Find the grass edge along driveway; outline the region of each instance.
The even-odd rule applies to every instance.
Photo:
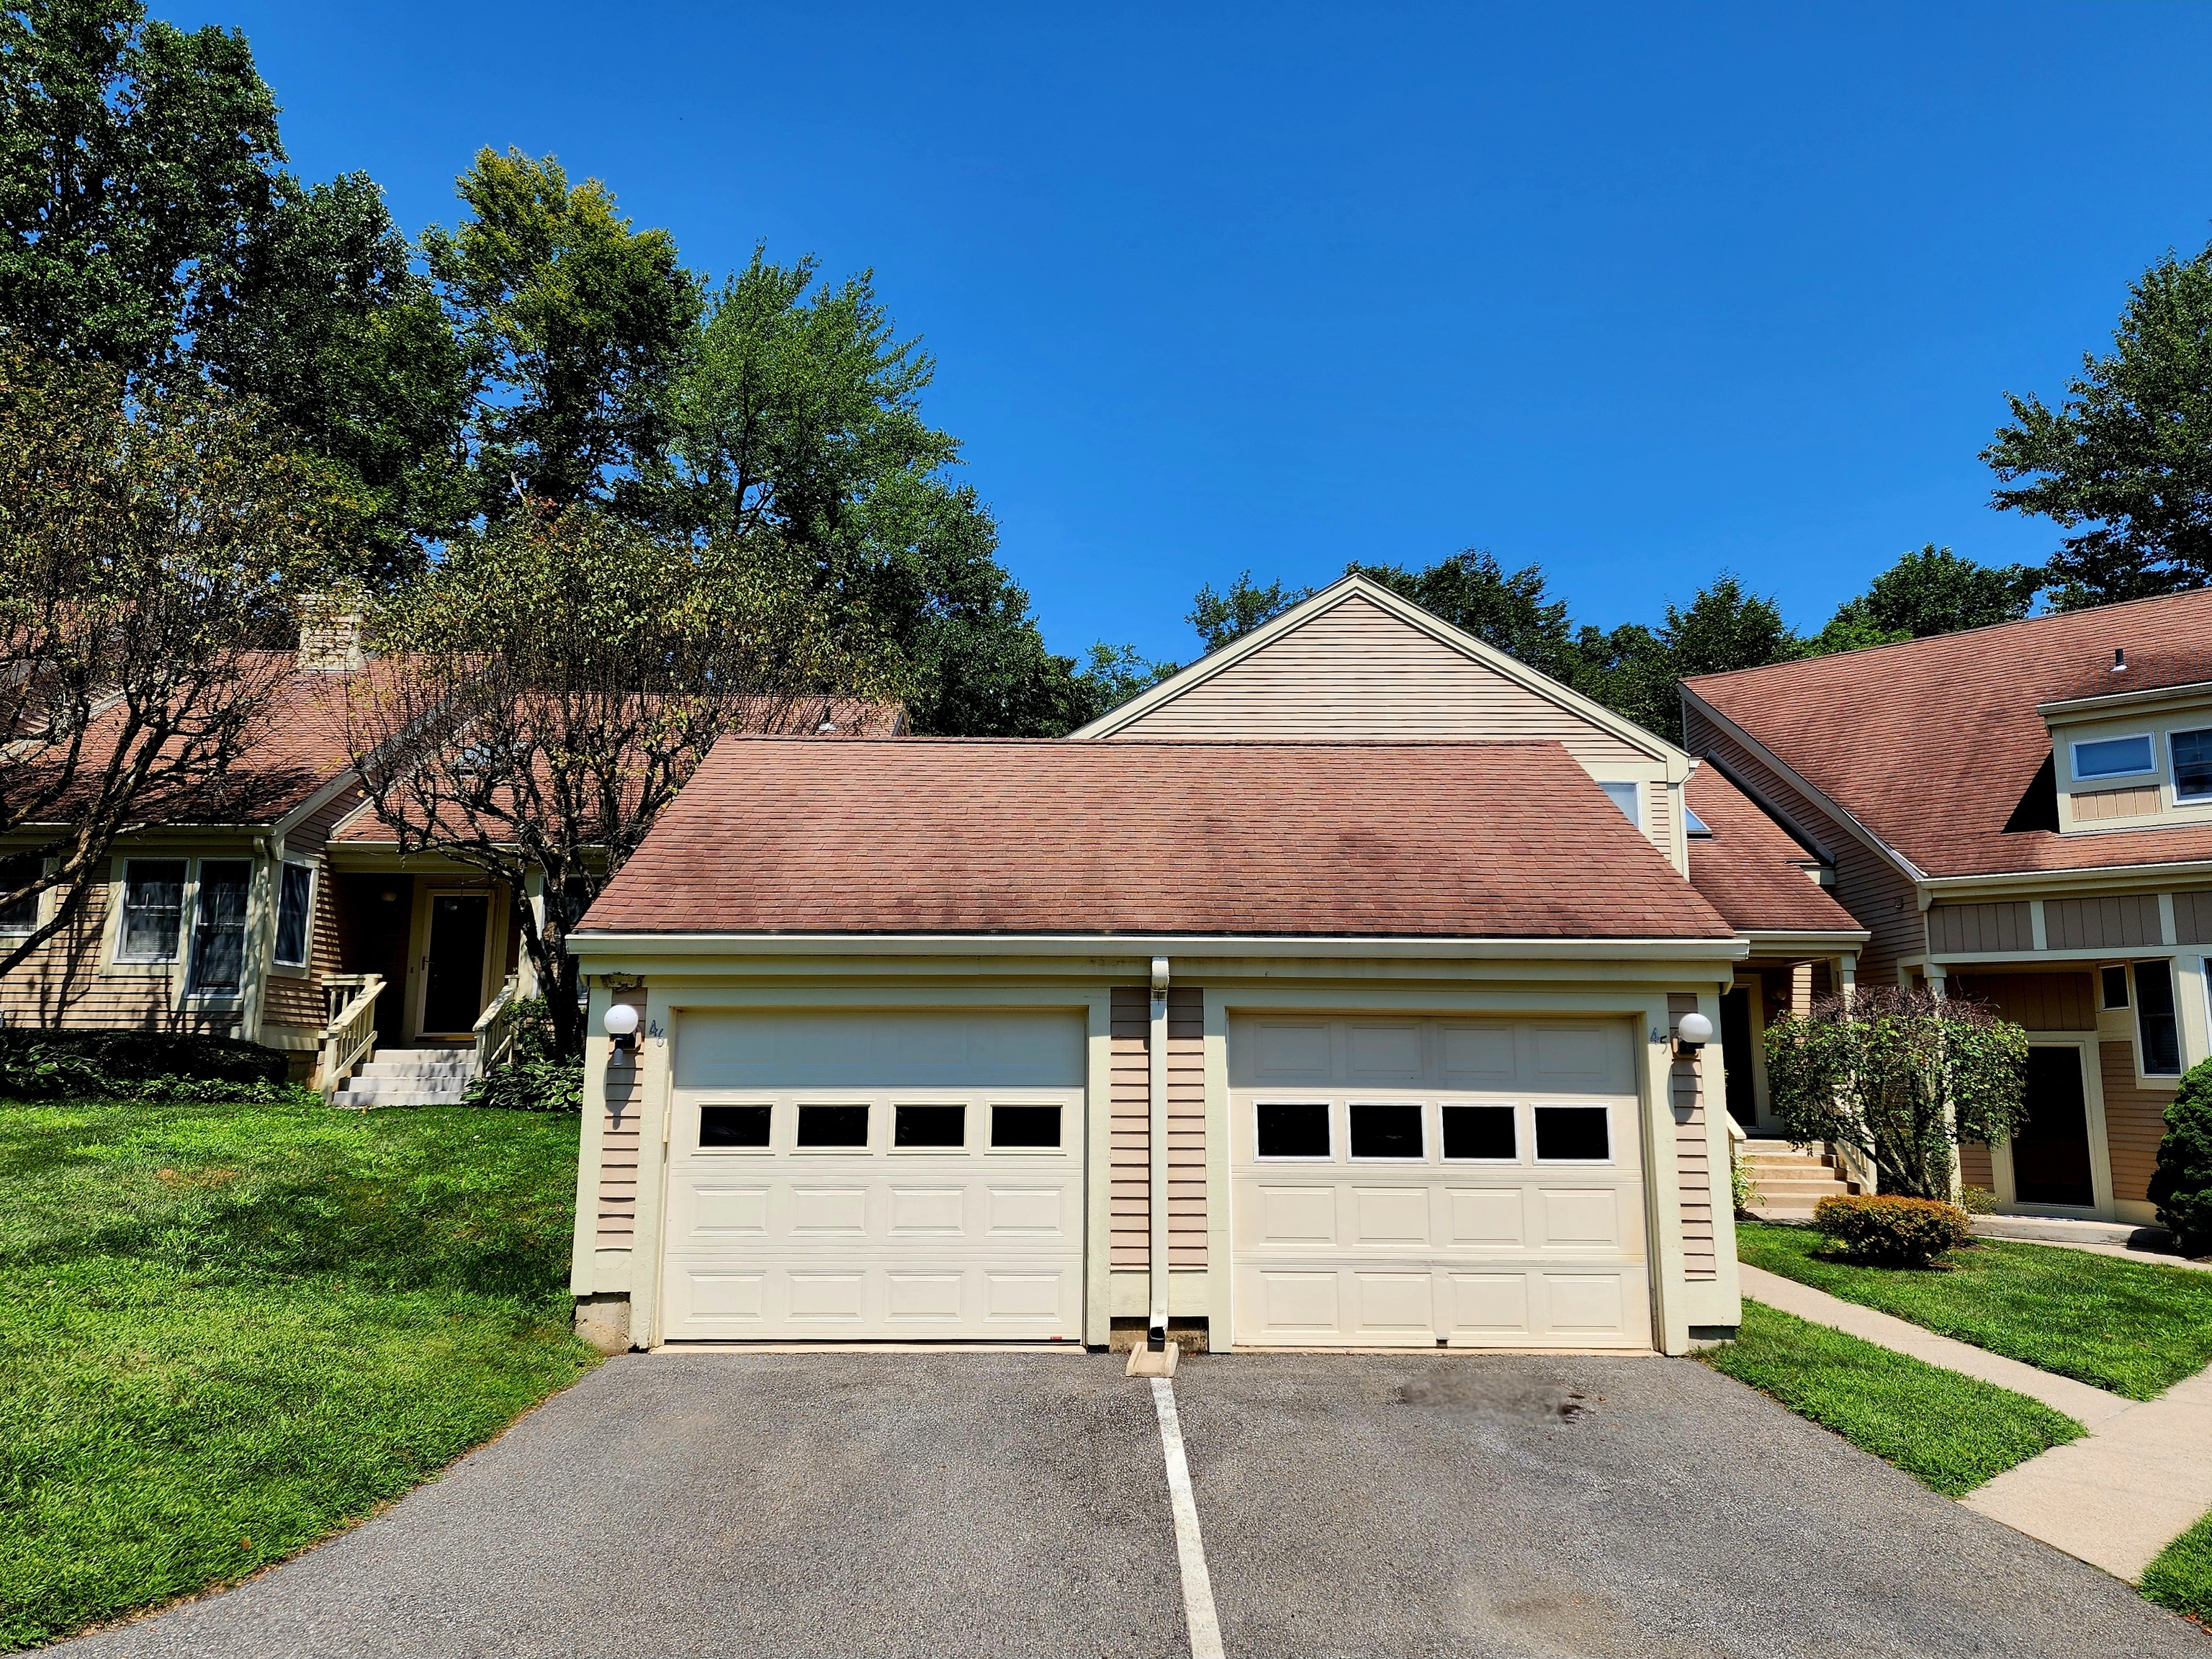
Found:
[[[1698,1356],[1711,1367],[1753,1388],[1945,1495],[1957,1498],[2005,1470],[2087,1432],[2082,1425],[2039,1401],[1746,1299],[1737,1340]]]
[[[155,1106],[0,1103],[0,1651],[33,1646],[100,1621],[239,1580],[369,1516],[588,1370],[597,1358],[568,1331],[566,1278],[578,1128],[576,1119],[458,1108],[343,1113],[314,1105]]]
[[[1738,1257],[1757,1267],[1991,1352],[2138,1401],[2150,1400],[2212,1362],[2212,1273],[2030,1243],[1984,1239],[1953,1254],[1948,1265],[1927,1271],[1873,1267],[1823,1259],[1820,1236],[1808,1228],[1739,1222]]]
[[[2145,1571],[2139,1585],[2142,1594],[2154,1601],[2202,1624],[2212,1625],[2212,1514],[2209,1514],[2189,1530],[2169,1544]]]

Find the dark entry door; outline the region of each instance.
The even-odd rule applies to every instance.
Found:
[[[1741,988],[1726,992],[1720,999],[1721,1028],[1727,1109],[1738,1125],[1748,1130],[1756,1127],[1757,1112],[1748,991]]]
[[[2080,1048],[2067,1046],[2030,1047],[2025,1092],[2030,1121],[2014,1138],[2012,1151],[2016,1198],[2021,1202],[2087,1206],[2094,1203]]]
[[[435,894],[432,897],[422,1030],[426,1033],[468,1033],[483,1011],[483,964],[489,901],[485,895]]]

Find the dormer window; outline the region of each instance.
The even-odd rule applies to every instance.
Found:
[[[2147,733],[2111,739],[2074,743],[2072,774],[2078,781],[2148,774],[2156,769],[2152,738]]]
[[[2176,798],[2184,801],[2212,799],[2212,728],[2172,732],[2171,740]]]
[[[1686,806],[1684,810],[1686,834],[1691,838],[1711,838],[1713,833],[1709,827],[1695,812]]]
[[[1601,789],[1638,830],[1643,829],[1642,785],[1633,781],[1606,781],[1600,784]]]

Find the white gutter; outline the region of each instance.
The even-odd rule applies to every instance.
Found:
[[[1164,1351],[1169,1310],[1168,993],[1170,963],[1165,956],[1152,958],[1148,1079],[1149,1224],[1148,1272],[1150,1297],[1146,1346],[1152,1351]]]
[[[1120,935],[1091,933],[620,933],[585,930],[568,938],[572,954],[598,957],[667,957],[927,956],[956,954],[1145,957],[1158,951],[1177,956],[1484,959],[1623,960],[1741,959],[1747,951],[1741,937],[1622,938],[1321,936],[1273,934]]]

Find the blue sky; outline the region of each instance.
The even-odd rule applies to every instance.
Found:
[[[940,360],[927,413],[966,441],[966,473],[1000,516],[1003,551],[1058,650],[1104,639],[1186,660],[1196,648],[1182,617],[1200,581],[1330,579],[1348,558],[1420,565],[1468,544],[1543,566],[1580,621],[1647,620],[1731,567],[1809,630],[1904,549],[1933,539],[1986,562],[2041,559],[2057,532],[1990,510],[1979,452],[2002,416],[2005,389],[2058,394],[2083,350],[2104,347],[2130,278],[2170,246],[2191,252],[2212,238],[2212,8],[2154,5],[1249,9],[873,7],[337,5],[153,3],[158,16],[243,27],[283,105],[285,140],[303,175],[368,170],[410,231],[455,216],[451,181],[479,144],[516,145],[606,181],[639,223],[668,227],[694,267],[725,271],[763,239],[776,258],[816,253],[832,274],[871,265],[890,308]]]

